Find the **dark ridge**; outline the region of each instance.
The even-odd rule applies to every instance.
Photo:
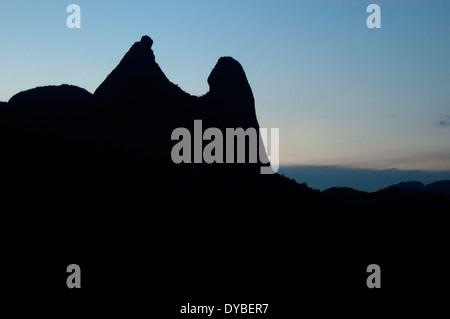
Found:
[[[326,190],[322,191],[323,194],[331,195],[336,194],[346,194],[352,196],[356,194],[364,194],[367,192],[364,192],[347,187],[333,187]]]
[[[96,99],[105,101],[117,100],[150,101],[156,97],[163,95],[169,96],[174,95],[188,95],[177,86],[169,81],[156,62],[152,47],[153,42],[151,38],[147,36],[143,36],[140,42],[136,42],[125,55],[118,65],[107,77],[103,83],[98,87],[94,93]]]
[[[427,191],[425,185],[421,182],[416,181],[413,181],[409,182],[402,182],[388,187],[397,188],[401,190],[406,190],[408,189],[421,192]]]
[[[55,104],[60,103],[62,108],[64,102],[77,103],[83,103],[90,99],[92,95],[91,93],[84,89],[76,86],[64,84],[59,86],[48,86],[38,87],[24,91],[18,93],[12,97],[9,101],[10,104]]]
[[[401,182],[401,183],[390,186],[388,187],[390,188],[394,188],[402,190],[411,190],[419,192],[429,192],[439,194],[449,195],[450,193],[450,181],[446,180],[442,181],[436,181],[436,182],[425,185],[423,183],[415,181],[409,182]]]
[[[442,181],[437,181],[433,183],[428,184],[426,187],[427,191],[435,193],[440,194],[450,195],[450,181],[446,180]]]
[[[259,128],[252,91],[242,67],[233,57],[220,58],[208,79],[210,91],[201,97],[190,96],[168,80],[155,61],[151,39],[146,36],[134,44],[91,97],[90,92],[72,86],[44,87],[19,93],[0,109],[0,224],[2,290],[19,292],[23,296],[24,290],[45,304],[52,300],[52,305],[67,303],[67,310],[89,299],[96,302],[101,297],[108,301],[103,311],[117,299],[120,305],[129,297],[135,306],[142,297],[145,306],[156,298],[171,297],[178,304],[166,311],[161,317],[176,317],[177,313],[166,312],[179,309],[180,300],[194,300],[194,296],[223,297],[216,305],[231,302],[254,302],[250,300],[268,300],[273,306],[272,318],[286,318],[276,310],[294,308],[298,314],[298,304],[307,305],[317,297],[322,309],[325,302],[336,299],[351,306],[365,299],[368,309],[381,300],[366,287],[367,265],[374,263],[382,265],[383,290],[397,297],[401,292],[418,295],[424,290],[428,294],[448,286],[450,279],[444,276],[450,267],[447,251],[450,243],[450,196],[393,188],[367,194],[352,189],[335,188],[320,192],[278,174],[260,175],[260,163],[245,164],[175,164],[170,157],[173,146],[179,142],[170,137],[175,128],[187,128],[192,134],[194,120],[202,119],[204,128]],[[82,268],[82,297],[65,286],[67,265],[78,262]],[[445,181],[428,185],[430,189],[445,190],[449,183]],[[272,303],[279,297],[284,303]],[[48,298],[44,291],[52,291]]]
[[[235,120],[242,121],[237,126],[241,125],[251,127],[255,125],[256,114],[253,94],[244,71],[239,62],[230,57],[221,57],[218,61],[208,78],[209,91],[204,98],[211,101],[223,114],[222,116],[229,118],[229,121]]]

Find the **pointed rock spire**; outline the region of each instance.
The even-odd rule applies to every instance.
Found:
[[[153,41],[150,37],[145,35],[140,41],[135,43],[125,55],[117,67],[112,71],[101,85],[97,89],[94,94],[94,97],[101,100],[134,99],[146,100],[148,96],[168,93],[172,93],[176,86],[169,81],[155,61],[155,57],[152,48]]]
[[[218,61],[208,78],[208,83],[210,87],[207,97],[212,100],[217,107],[221,108],[224,115],[245,126],[259,127],[256,119],[255,104],[253,94],[245,73],[240,63],[231,57],[221,57]]]

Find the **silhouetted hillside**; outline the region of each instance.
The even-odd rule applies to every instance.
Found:
[[[147,36],[143,36],[140,42],[136,42],[125,55],[116,68],[112,71],[101,85],[95,91],[94,96],[99,100],[105,100],[108,102],[120,100],[131,102],[147,103],[151,104],[156,98],[163,96],[167,98],[177,97],[179,95],[188,97],[189,95],[185,93],[175,85],[169,81],[158,65],[155,61],[155,57],[151,48],[153,41]]]
[[[438,181],[427,185],[426,187],[427,191],[433,192],[433,193],[450,195],[450,181]]]
[[[58,104],[62,107],[64,107],[64,103],[83,103],[91,98],[91,93],[83,89],[76,86],[64,84],[59,86],[51,86],[39,87],[25,91],[23,91],[13,96],[9,101],[10,104],[54,104]]]
[[[397,188],[403,190],[408,190],[406,189],[413,190],[419,192],[429,192],[439,194],[449,195],[450,193],[450,181],[436,181],[438,182],[431,183],[427,185],[422,184],[424,183],[418,182],[404,182],[394,185],[393,185],[388,188]]]
[[[208,78],[209,91],[201,97],[190,96],[168,80],[156,62],[150,37],[145,36],[132,46],[117,66],[93,94],[75,86],[42,87],[19,93],[0,109],[0,168],[1,236],[3,265],[2,273],[9,275],[1,285],[22,291],[29,284],[29,266],[38,274],[33,280],[33,288],[65,290],[65,266],[78,262],[86,273],[83,289],[95,299],[98,295],[153,299],[157,296],[192,297],[200,293],[210,297],[224,295],[298,299],[291,291],[296,288],[309,293],[301,300],[306,304],[317,298],[351,298],[342,291],[361,299],[367,298],[366,266],[378,262],[386,272],[386,291],[417,292],[419,288],[436,289],[434,278],[445,287],[449,279],[439,277],[450,265],[446,258],[449,240],[450,216],[448,212],[450,196],[390,188],[372,194],[349,189],[333,188],[321,193],[284,176],[260,174],[261,162],[232,164],[174,163],[171,158],[172,147],[179,142],[170,138],[174,129],[184,127],[193,135],[194,120],[202,120],[203,128],[259,128],[253,94],[242,66],[231,57],[220,58]],[[447,181],[426,186],[430,190],[447,190]],[[60,300],[74,295],[58,294]]]
[[[426,191],[426,188],[424,184],[420,182],[415,181],[413,182],[402,182],[398,184],[390,186],[390,187],[395,188],[397,188],[403,190],[409,189],[412,190],[422,192]]]

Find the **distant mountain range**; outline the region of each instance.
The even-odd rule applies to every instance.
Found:
[[[390,188],[397,188],[403,190],[411,190],[421,192],[429,192],[438,194],[442,194],[449,195],[450,193],[450,183],[449,179],[444,181],[439,181],[425,185],[423,183],[416,181],[407,182],[403,182],[390,186]]]
[[[306,182],[310,187],[322,191],[334,187],[348,187],[367,192],[375,192],[379,190],[401,182],[414,181],[419,181],[425,184],[429,184],[441,180],[450,180],[450,171],[434,171],[412,170],[384,169],[383,170],[340,167],[336,166],[280,166],[279,173],[293,178],[299,182]]]

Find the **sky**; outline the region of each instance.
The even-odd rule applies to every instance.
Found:
[[[190,94],[203,96],[208,90],[207,78],[220,56],[232,56],[242,64],[253,91],[258,119],[261,127],[280,129],[280,165],[313,165],[371,169],[430,170],[450,170],[450,1],[441,0],[405,1],[388,0],[278,1],[223,0],[211,1],[114,1],[50,0],[32,1],[0,0],[0,101],[8,101],[15,93],[38,86],[66,84],[78,85],[93,93],[133,44],[146,34],[154,40],[153,49],[157,62],[168,78]],[[81,7],[81,29],[68,29],[66,7],[73,2]],[[366,7],[373,2],[381,7],[381,29],[368,29]]]

